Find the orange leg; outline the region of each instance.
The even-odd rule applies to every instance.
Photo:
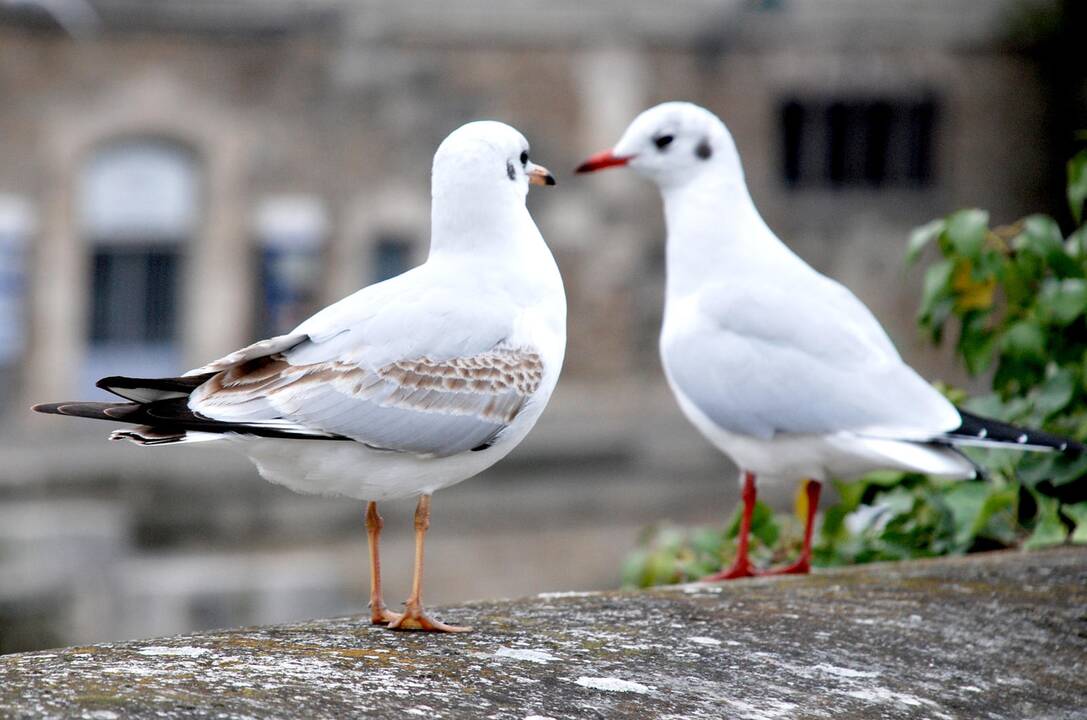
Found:
[[[383,521],[377,510],[376,502],[370,501],[367,505],[365,521],[367,531],[370,557],[370,570],[371,590],[369,603],[372,624],[380,625],[389,623],[399,618],[399,614],[388,610],[383,601],[381,585],[381,576],[379,552],[379,538],[383,525]]]
[[[783,567],[770,569],[759,573],[761,575],[797,574],[806,574],[810,572],[810,565],[812,550],[812,539],[815,517],[821,490],[821,483],[810,479],[806,481],[805,491],[807,495],[807,507],[805,531],[802,552],[798,560],[791,564]]]
[[[713,582],[754,576],[755,572],[748,556],[749,538],[752,516],[756,500],[755,474],[745,471],[741,497],[743,504],[736,557],[731,567],[706,577],[702,581]]]
[[[416,551],[412,590],[405,604],[404,613],[388,624],[389,629],[402,630],[417,630],[443,632],[469,632],[470,627],[451,626],[430,618],[422,607],[421,591],[425,537],[426,532],[429,527],[430,513],[430,495],[421,495],[415,513]]]

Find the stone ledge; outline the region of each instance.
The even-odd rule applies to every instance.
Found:
[[[644,592],[566,593],[445,608],[439,615],[477,628],[472,634],[452,636],[395,633],[366,625],[358,617],[0,656],[0,717],[169,718],[373,717],[502,718],[869,718],[1083,718],[1087,693],[1087,548],[1064,548],[1035,554],[1009,553],[822,571],[808,577],[763,578],[718,586],[692,585]]]

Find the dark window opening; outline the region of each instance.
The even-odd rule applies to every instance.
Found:
[[[801,164],[802,135],[804,126],[805,112],[803,105],[796,101],[786,103],[782,109],[782,135],[784,150],[784,177],[787,184],[791,186],[800,182]]]
[[[258,333],[262,338],[287,333],[307,318],[317,307],[321,266],[321,255],[318,248],[299,248],[268,246],[259,251],[258,267],[260,296],[258,305]]]
[[[397,276],[410,269],[412,244],[403,237],[390,235],[379,237],[374,250],[374,281],[382,281]]]
[[[935,100],[841,99],[808,101],[794,98],[783,103],[780,110],[782,177],[785,184],[792,188],[829,187],[833,188],[924,187],[933,182],[933,135],[936,129],[937,111]]]
[[[91,264],[93,269],[90,338],[95,345],[169,343],[175,338],[178,297],[180,261],[178,250],[158,244],[151,246],[126,244],[121,246],[95,245]]]

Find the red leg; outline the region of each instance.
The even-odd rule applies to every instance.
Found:
[[[748,557],[749,536],[753,511],[755,506],[756,498],[756,492],[755,477],[753,473],[745,471],[741,495],[743,507],[739,531],[736,557],[731,567],[706,577],[702,580],[709,582],[734,579],[754,576],[754,569]]]
[[[807,494],[807,513],[802,553],[798,560],[789,565],[764,571],[758,574],[762,575],[797,574],[807,574],[810,570],[811,550],[814,522],[821,490],[821,483],[817,481],[808,479],[806,483],[805,490]]]

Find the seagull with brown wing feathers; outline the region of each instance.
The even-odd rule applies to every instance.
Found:
[[[432,175],[432,235],[427,262],[399,276],[365,288],[317,313],[287,334],[263,340],[176,378],[105,377],[97,385],[127,400],[119,403],[74,402],[37,405],[38,412],[117,421],[136,426],[115,431],[111,437],[154,447],[215,439],[236,446],[251,458],[264,478],[303,493],[333,494],[367,501],[366,520],[370,548],[372,622],[403,630],[466,631],[431,618],[423,609],[421,593],[425,533],[429,525],[431,493],[473,476],[499,461],[524,439],[542,413],[557,382],[565,351],[565,296],[557,265],[525,206],[529,184],[555,185],[549,171],[529,160],[527,140],[511,126],[483,120],[462,126],[445,139],[435,154]],[[413,587],[402,614],[388,610],[382,599],[378,544],[382,523],[376,502],[419,495],[415,516],[416,548]]]

